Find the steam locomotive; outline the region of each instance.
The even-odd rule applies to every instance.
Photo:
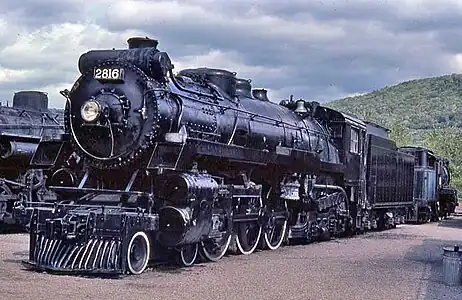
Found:
[[[429,221],[436,221],[440,218],[445,218],[455,212],[455,208],[458,204],[457,190],[450,185],[450,181],[449,160],[439,156],[432,151],[422,147],[416,147],[409,146],[399,148],[399,151],[409,153],[415,157],[414,176],[414,206],[411,210],[411,216],[408,221],[410,222],[423,223]]]
[[[2,226],[11,225],[17,225],[18,219],[13,215],[14,205],[18,201],[28,200],[41,201],[45,196],[44,178],[42,170],[29,170],[29,163],[40,141],[42,136],[56,136],[64,132],[62,110],[48,108],[48,97],[46,93],[39,91],[19,91],[14,94],[12,101],[12,106],[0,104],[0,222]]]
[[[70,91],[62,91],[66,104],[64,115],[65,133],[59,138],[43,138],[31,161],[32,168],[48,170],[52,175],[47,182],[48,188],[57,194],[55,203],[38,202],[30,203],[30,235],[29,258],[24,264],[33,269],[78,273],[141,274],[150,260],[164,258],[173,259],[182,266],[192,266],[199,256],[209,261],[218,261],[228,252],[248,255],[259,249],[276,250],[284,243],[307,242],[360,233],[374,228],[383,229],[393,227],[411,218],[415,204],[413,192],[415,156],[397,148],[385,129],[312,102],[290,99],[276,103],[270,102],[265,89],[252,89],[251,81],[236,77],[236,73],[220,69],[199,68],[182,70],[175,75],[168,53],[157,50],[158,41],[146,38],[130,38],[126,50],[92,50],[80,56],[79,63],[80,76]]]

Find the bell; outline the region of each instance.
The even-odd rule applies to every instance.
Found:
[[[308,111],[305,107],[305,101],[301,99],[296,101],[297,106],[295,110],[295,112],[300,113],[306,113]]]

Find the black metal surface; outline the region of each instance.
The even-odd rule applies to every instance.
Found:
[[[398,206],[404,203],[408,204],[413,202],[414,177],[414,156],[408,154],[403,152],[398,152],[396,146],[392,141],[378,137],[370,134],[369,139],[368,170],[367,175],[368,191],[368,199],[370,204],[390,203],[388,204]]]
[[[389,134],[390,130],[380,125],[373,122],[367,121],[366,124],[368,133],[373,135],[378,136],[385,139],[389,139]]]
[[[295,171],[309,171],[315,174],[319,173],[321,167],[321,163],[316,155],[311,152],[282,147],[277,147],[274,152],[259,150],[253,150],[245,147],[232,145],[224,145],[220,143],[200,140],[198,139],[189,139],[188,144],[183,147],[179,148],[177,146],[166,143],[162,143],[157,145],[149,162],[148,169],[165,168],[175,168],[175,165],[180,165],[185,164],[193,159],[198,159],[198,156],[215,157],[220,160],[226,159],[230,162],[235,161],[241,164],[267,166],[284,166]],[[167,153],[172,153],[172,156],[168,156]]]
[[[252,89],[251,82],[250,78],[249,80],[237,78],[236,81],[236,94],[237,96],[241,96],[249,98],[252,98],[252,93],[251,95]]]
[[[186,173],[175,173],[167,175],[161,180],[164,180],[163,188],[158,190],[158,196],[167,199],[165,200],[174,205],[188,205],[191,199],[203,200],[208,199],[215,199],[218,194],[218,183],[208,174],[204,174],[192,172]]]
[[[131,48],[124,50],[92,50],[82,55],[79,59],[78,66],[81,73],[84,74],[93,71],[93,68],[103,62],[111,60],[115,62],[120,61],[131,63],[141,69],[149,76],[158,80],[163,80],[163,75],[165,72],[165,66],[171,65],[169,57],[164,53],[156,49],[157,44],[151,40],[144,41],[133,39],[129,44]]]
[[[269,101],[268,95],[267,94],[267,90],[263,89],[256,89],[252,90],[252,96],[257,99],[263,101]]]
[[[178,76],[182,76],[190,78],[194,81],[203,83],[207,82],[212,84],[218,87],[219,89],[227,94],[227,96],[232,97],[236,95],[236,87],[237,83],[236,74],[232,72],[225,70],[218,69],[200,68],[195,69],[189,69],[181,70],[178,74]]]

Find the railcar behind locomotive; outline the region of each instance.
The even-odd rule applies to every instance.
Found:
[[[322,240],[375,228],[388,228],[402,222],[412,204],[413,172],[413,156],[398,151],[396,145],[370,124],[313,102],[289,99],[276,103],[269,101],[265,89],[252,89],[251,81],[236,77],[236,73],[227,70],[203,68],[181,70],[175,75],[168,53],[157,50],[158,41],[145,38],[130,38],[128,50],[91,50],[79,58],[80,76],[70,91],[62,91],[67,101],[64,115],[65,131],[61,138],[42,140],[31,162],[33,167],[53,170],[49,188],[57,193],[59,201],[51,206],[44,203],[31,203],[30,244],[28,267],[73,272],[122,273],[141,274],[151,259],[171,257],[184,266],[192,266],[200,252],[209,261],[218,261],[228,252],[251,254],[258,248],[275,250],[285,242]],[[397,176],[411,190],[401,191],[396,188]]]
[[[415,158],[414,193],[414,204],[409,221],[418,222],[436,221],[441,217],[446,217],[455,211],[455,207],[458,206],[457,190],[450,185],[449,160],[436,155],[433,151],[422,147],[418,147],[406,146],[399,149],[400,151],[412,154]]]
[[[63,133],[62,111],[48,108],[48,97],[46,93],[39,91],[19,91],[14,94],[12,101],[12,106],[0,104],[0,218],[0,223],[5,224],[16,224],[18,220],[13,215],[13,209],[15,201],[22,201],[26,197],[33,197],[35,201],[40,200],[44,181],[43,175],[40,170],[29,170],[29,163],[40,141],[42,136],[51,136]]]

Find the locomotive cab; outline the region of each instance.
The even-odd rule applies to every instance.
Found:
[[[367,144],[366,135],[367,130],[366,123],[353,116],[328,108],[318,109],[317,117],[325,123],[331,130],[331,135],[336,147],[339,151],[339,155],[344,167],[343,179],[346,192],[350,202],[351,217],[356,218],[355,224],[361,224],[360,217],[360,211],[364,206],[366,194],[365,195],[366,184],[365,179],[366,173],[365,165]]]
[[[315,117],[322,123],[329,128],[332,139],[335,146],[338,150],[341,163],[345,164],[345,184],[350,185],[358,185],[363,179],[362,169],[364,162],[364,152],[366,141],[366,124],[362,121],[354,117],[326,107],[321,107],[316,110]]]

